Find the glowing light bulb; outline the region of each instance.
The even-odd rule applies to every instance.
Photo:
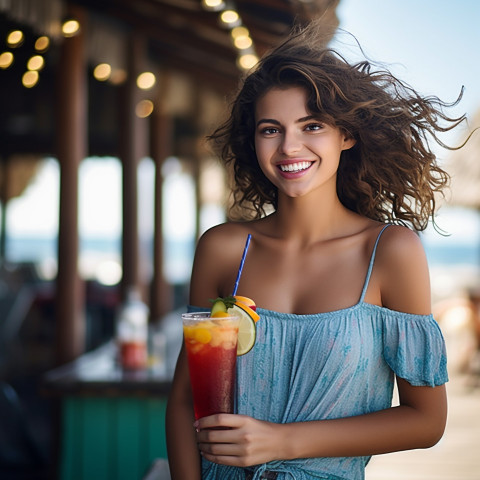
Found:
[[[22,31],[18,30],[14,30],[9,33],[7,37],[7,44],[11,47],[16,47],[20,46],[23,42],[24,38],[24,35]]]
[[[46,36],[41,36],[40,38],[39,36],[35,42],[35,50],[38,52],[42,53],[46,51],[49,48],[50,44],[50,39]]]
[[[69,19],[64,22],[62,26],[62,33],[66,38],[72,37],[76,35],[80,32],[80,25],[78,21],[73,19]]]
[[[14,59],[14,55],[10,52],[4,52],[0,54],[0,68],[2,69],[6,69],[12,64]]]
[[[28,70],[37,71],[41,70],[44,66],[45,62],[44,63],[44,58],[40,55],[37,55],[33,56],[28,60],[27,65]]]
[[[220,10],[225,7],[225,4],[223,0],[203,0],[202,3],[205,9],[210,10],[216,11]]]
[[[251,47],[253,43],[252,39],[250,37],[246,36],[237,36],[234,40],[234,44],[237,49],[246,49]]]
[[[137,78],[137,85],[140,89],[145,90],[151,89],[155,84],[156,83],[156,79],[155,75],[151,72],[142,72]]]
[[[248,29],[246,27],[242,26],[236,26],[238,27],[234,27],[231,31],[231,35],[234,39],[238,37],[249,37],[250,34]]]
[[[148,100],[141,100],[136,106],[135,112],[138,117],[141,118],[145,118],[152,114],[154,107],[154,105],[152,101]]]
[[[94,69],[93,73],[94,77],[99,81],[105,81],[109,79],[111,74],[111,66],[106,63],[102,63],[98,65]]]
[[[28,71],[23,74],[22,79],[22,84],[27,88],[31,88],[37,84],[39,79],[39,75],[37,71]]]
[[[255,54],[248,53],[248,54],[241,55],[238,59],[238,64],[241,69],[246,70],[250,69],[256,65],[259,59],[258,58]]]
[[[239,14],[234,10],[225,10],[221,13],[220,18],[222,22],[228,25],[233,25],[239,22]]]

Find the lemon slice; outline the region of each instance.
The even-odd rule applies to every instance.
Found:
[[[237,351],[237,356],[243,355],[249,352],[254,346],[256,338],[256,327],[255,322],[251,315],[244,309],[239,306],[239,304],[236,304],[229,308],[227,313],[240,317],[239,324]]]

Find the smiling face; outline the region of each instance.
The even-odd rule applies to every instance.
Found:
[[[307,110],[307,93],[302,87],[289,87],[284,89],[273,88],[257,100],[255,116],[255,148],[260,167],[266,176],[279,190],[279,195],[284,194],[290,197],[302,196],[321,187],[336,192],[336,176],[342,151],[351,148],[355,142],[336,127],[326,124]]]

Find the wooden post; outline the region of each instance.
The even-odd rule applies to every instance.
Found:
[[[192,148],[191,155],[193,163],[192,170],[195,186],[196,208],[196,224],[195,229],[196,239],[198,239],[202,233],[201,230],[200,218],[201,218],[202,199],[201,182],[200,182],[202,170],[202,157],[199,155],[197,139],[200,128],[201,108],[200,91],[199,86],[195,84],[193,94],[193,111],[192,115],[195,120],[194,124],[195,128],[195,141],[192,142]]]
[[[9,181],[10,163],[8,157],[4,159],[0,158],[0,164],[1,168],[0,177],[1,182],[0,187],[1,218],[0,231],[0,266],[6,262],[6,257],[7,223],[7,219],[9,195],[8,189]]]
[[[58,249],[58,270],[56,290],[56,363],[61,364],[72,360],[84,352],[85,332],[84,307],[84,285],[80,279],[77,266],[79,250],[78,217],[78,171],[80,163],[85,157],[88,151],[87,114],[86,50],[85,45],[86,16],[82,9],[71,5],[69,14],[78,19],[83,29],[77,36],[65,39],[61,45],[58,72],[58,81],[56,140],[58,161],[60,166],[60,195]]]
[[[133,33],[128,43],[127,61],[128,77],[122,89],[121,128],[120,156],[123,169],[122,179],[123,193],[123,207],[122,260],[123,273],[121,297],[124,301],[127,289],[131,287],[139,288],[139,247],[138,224],[138,204],[137,171],[139,160],[142,154],[142,147],[145,147],[145,137],[142,123],[135,113],[135,109],[140,97],[136,83],[136,79],[141,70],[142,63],[145,53],[145,42],[138,34]]]
[[[167,82],[158,98],[151,119],[150,145],[151,155],[155,165],[154,217],[153,266],[153,275],[151,289],[150,308],[152,321],[156,322],[167,313],[171,310],[173,304],[172,299],[172,292],[170,287],[166,281],[163,274],[163,245],[162,212],[163,204],[162,200],[163,188],[163,180],[162,167],[165,160],[168,156],[172,154],[173,132],[173,120],[171,115],[165,111],[164,104],[164,99],[168,86]]]

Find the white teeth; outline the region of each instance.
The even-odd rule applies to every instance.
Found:
[[[297,163],[290,164],[280,165],[280,169],[284,172],[298,172],[302,170],[304,170],[310,167],[313,162],[309,162],[306,161]]]

